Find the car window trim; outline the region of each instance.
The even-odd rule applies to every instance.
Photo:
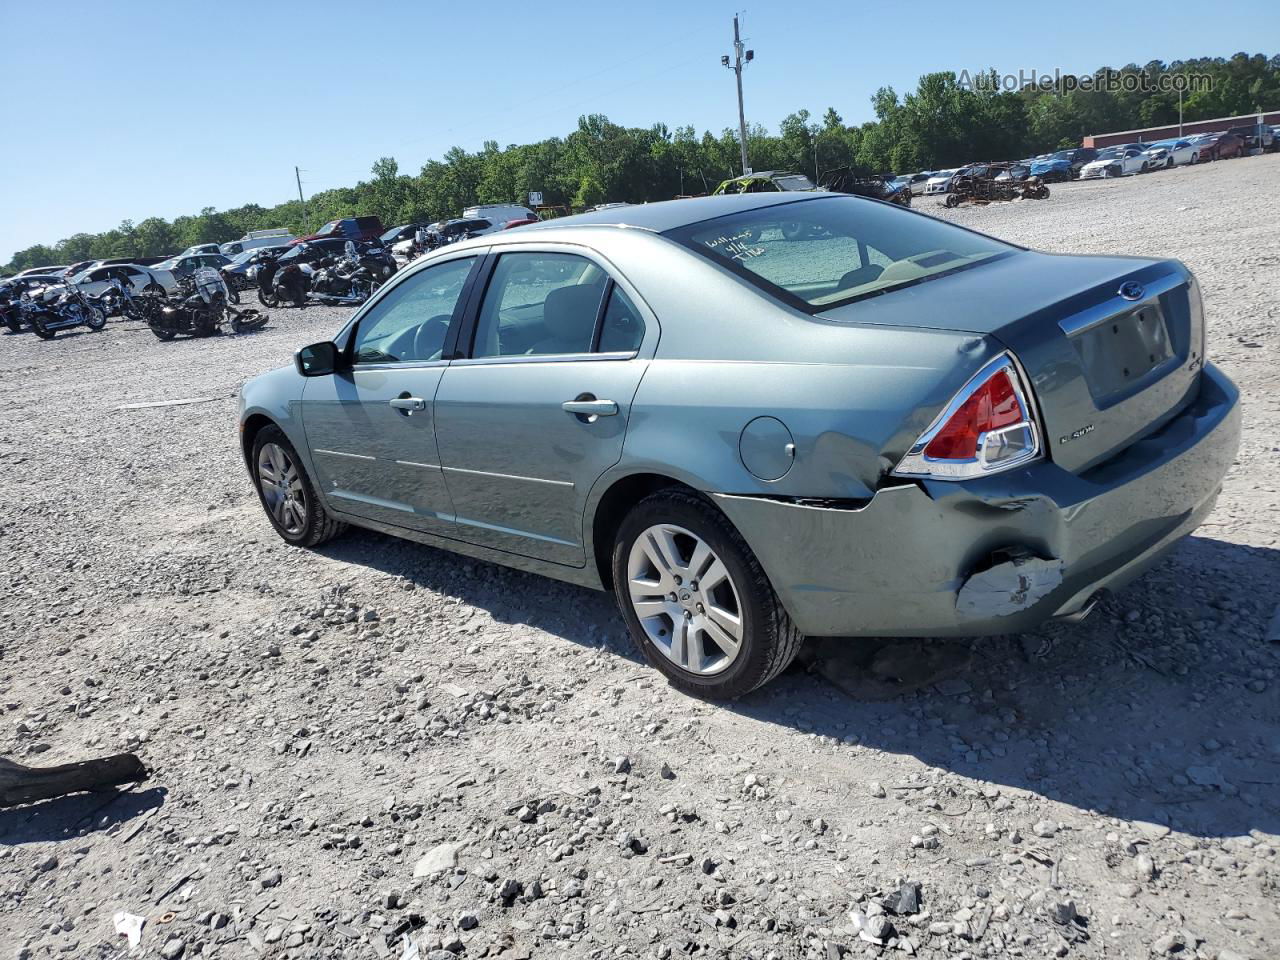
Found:
[[[522,364],[538,362],[584,362],[606,361],[613,362],[636,359],[639,350],[602,353],[593,352],[566,354],[517,354],[493,357],[469,357],[450,361],[450,366],[469,366],[511,364]]]
[[[451,360],[460,365],[475,365],[508,362],[549,362],[605,360],[610,361],[633,359],[638,356],[650,326],[642,314],[637,318],[645,328],[640,343],[635,350],[604,353],[598,351],[604,317],[614,289],[618,284],[609,267],[598,257],[592,256],[588,248],[581,248],[584,252],[514,245],[507,247],[489,250],[485,257],[487,262],[483,279],[476,277],[474,301],[469,307],[458,342],[459,346]],[[498,261],[503,254],[561,254],[580,257],[597,266],[605,275],[607,281],[597,309],[590,352],[570,354],[518,354],[494,357],[475,357],[474,352],[480,309],[486,296]]]
[[[597,310],[597,315],[595,320],[591,342],[591,353],[598,353],[603,330],[603,323],[616,285],[612,277],[607,274],[607,282]]]
[[[345,338],[345,342],[341,345],[346,367],[353,371],[371,369],[409,369],[413,367],[447,365],[450,360],[450,338],[455,336],[455,330],[459,323],[460,308],[465,306],[476,277],[478,265],[487,257],[483,251],[468,251],[456,257],[443,258],[423,266],[421,270],[407,272],[395,282],[384,284],[356,315],[345,329],[341,331],[335,339]],[[419,274],[449,263],[472,258],[472,265],[451,316],[440,360],[364,363],[355,362],[354,349],[360,326],[381,300],[400,285],[410,281]]]

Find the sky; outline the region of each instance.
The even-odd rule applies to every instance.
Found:
[[[63,1],[54,12],[28,0],[0,0],[0,28],[8,40],[0,66],[0,91],[9,121],[0,152],[0,264],[22,248],[153,216],[169,219],[209,206],[272,205],[297,196],[293,166],[298,165],[306,194],[366,179],[379,156],[393,156],[407,173],[455,145],[475,151],[491,138],[503,146],[569,134],[582,114],[602,113],[623,126],[687,125],[717,133],[737,123],[733,76],[718,60],[731,50],[733,13],[742,12],[744,37],[757,56],[744,75],[747,121],[775,129],[784,115],[805,107],[817,118],[831,105],[851,124],[873,119],[869,97],[882,85],[909,92],[922,74],[939,70],[1084,72],[1133,62],[1280,51],[1280,5],[1271,0],[1110,2],[1090,15],[1083,4],[1016,4],[967,15],[965,3],[857,4],[845,0],[739,6],[752,0],[652,0],[648,3],[572,2],[312,0],[305,4],[229,0],[208,4]]]

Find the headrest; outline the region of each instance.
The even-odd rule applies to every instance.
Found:
[[[545,326],[550,336],[567,339],[589,339],[594,326],[602,292],[598,283],[560,287],[549,293],[544,302],[543,318]],[[589,342],[582,349],[590,349]]]

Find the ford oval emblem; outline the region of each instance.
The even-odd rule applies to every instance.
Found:
[[[1145,293],[1145,288],[1143,284],[1135,281],[1126,281],[1120,288],[1118,292],[1121,297],[1130,301],[1136,301],[1142,299]]]

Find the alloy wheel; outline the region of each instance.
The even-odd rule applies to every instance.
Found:
[[[273,518],[287,534],[298,535],[305,529],[307,517],[306,492],[298,469],[287,451],[276,443],[267,443],[261,448],[258,458],[258,482],[265,503]]]
[[[702,538],[680,526],[659,523],[646,529],[634,540],[628,556],[628,590],[633,610],[650,641],[672,664],[701,677],[721,673],[734,663],[742,649],[744,634],[743,609],[738,590],[725,564]]]

